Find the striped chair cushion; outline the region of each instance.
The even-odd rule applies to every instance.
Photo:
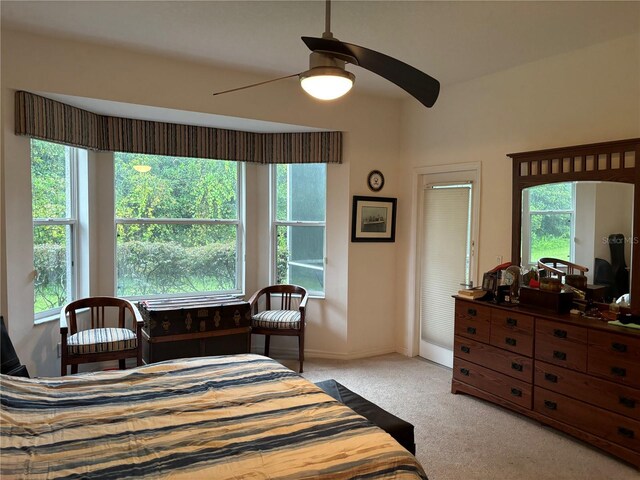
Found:
[[[300,320],[301,316],[299,311],[285,310],[267,310],[258,313],[252,316],[252,327],[266,328],[271,329],[300,329]]]
[[[125,328],[100,328],[81,331],[70,336],[67,342],[69,354],[78,354],[99,353],[119,351],[137,348],[137,340],[135,332]]]

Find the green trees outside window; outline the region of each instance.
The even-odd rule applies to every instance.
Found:
[[[241,248],[239,188],[239,164],[235,162],[204,159],[115,153],[115,204],[117,239],[117,295],[134,296],[240,290],[239,263]]]
[[[572,243],[574,215],[574,201],[575,189],[573,183],[557,183],[555,184],[547,184],[529,188],[525,191],[528,196],[530,233],[530,248],[529,257],[533,263],[542,257],[550,257],[572,261]]]
[[[61,145],[38,140],[31,140],[31,167],[34,268],[36,272],[34,282],[34,311],[37,318],[56,312],[68,301],[72,299],[75,279],[74,250],[74,233],[76,226],[74,184],[76,162],[72,159],[72,148]]]

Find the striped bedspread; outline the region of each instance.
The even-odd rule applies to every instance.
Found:
[[[168,361],[123,371],[112,371],[56,378],[30,379],[1,376],[0,457],[0,478],[89,478],[93,479],[170,478],[226,480],[255,479],[426,479],[424,472],[415,458],[395,442],[390,436],[330,397],[304,378],[268,358],[249,354]]]

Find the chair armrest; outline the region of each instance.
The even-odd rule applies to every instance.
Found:
[[[309,296],[308,294],[305,294],[301,301],[299,305],[299,309],[300,311],[304,311],[306,308],[307,301]]]
[[[264,294],[266,288],[263,288],[253,294],[248,301],[248,302],[250,306],[250,311],[253,312],[254,308],[255,305],[256,307],[260,296]]]
[[[67,305],[63,306],[60,312],[59,319],[60,333],[65,336],[67,335],[68,330],[68,326],[66,314],[66,306]]]
[[[134,303],[128,300],[124,299],[125,301],[128,305],[133,315],[134,325],[135,327],[140,328],[144,325],[144,321],[138,309]]]

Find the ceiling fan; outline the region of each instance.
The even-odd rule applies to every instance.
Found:
[[[303,89],[311,95],[322,100],[331,100],[341,97],[351,89],[355,80],[354,74],[345,70],[345,63],[353,64],[370,71],[392,82],[410,94],[427,107],[432,107],[439,96],[440,84],[438,80],[397,59],[364,47],[344,42],[334,38],[330,30],[331,0],[326,0],[325,30],[321,38],[313,37],[301,37],[306,46],[311,50],[309,70],[302,72],[228,90],[213,93],[213,96],[245,89],[288,78],[299,77]]]

